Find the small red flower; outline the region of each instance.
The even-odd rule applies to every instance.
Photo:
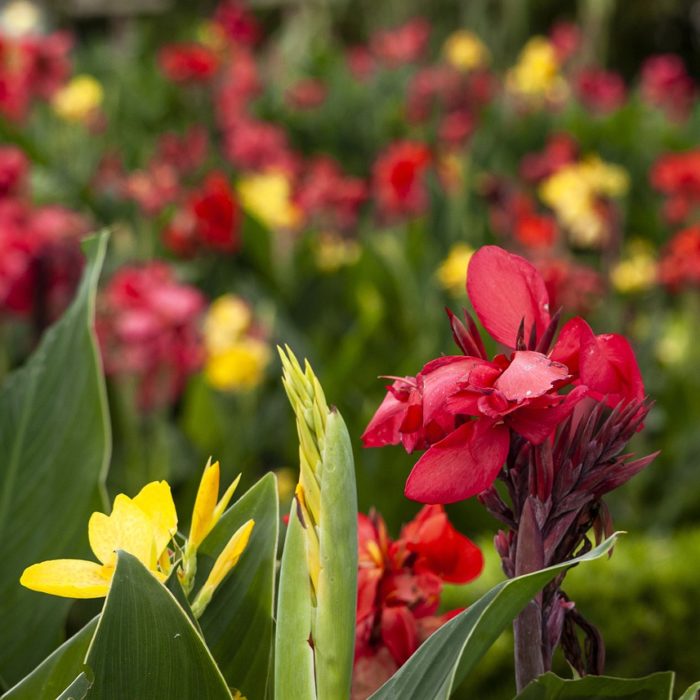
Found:
[[[681,58],[673,54],[663,54],[648,58],[643,64],[641,74],[641,95],[649,104],[661,108],[672,119],[682,120],[686,118],[691,108],[695,94],[695,85],[687,71]]]
[[[165,405],[177,398],[189,376],[201,366],[203,355],[198,319],[204,308],[204,298],[196,288],[176,282],[170,268],[158,261],[139,267],[124,267],[116,273],[100,296],[96,326],[107,373],[135,377],[138,382],[138,399],[143,410]]]
[[[378,156],[373,169],[373,185],[375,198],[380,215],[389,218],[411,216],[423,213],[428,203],[428,195],[424,179],[431,157],[428,148],[420,142],[403,141],[392,144]]]
[[[402,442],[407,450],[428,448],[408,476],[405,492],[408,497],[425,503],[450,503],[474,496],[491,486],[507,457],[513,433],[537,446],[547,440],[561,422],[567,419],[579,401],[588,396],[612,406],[644,397],[644,388],[634,354],[626,338],[613,334],[595,335],[584,319],[574,318],[565,325],[550,351],[556,324],[549,312],[549,295],[543,278],[531,263],[496,246],[483,247],[472,256],[468,269],[467,290],[477,316],[491,336],[509,349],[508,355],[500,354],[489,361],[474,325],[469,332],[452,316],[454,336],[465,355],[441,357],[427,364],[416,377],[397,380],[362,436],[365,447]],[[574,386],[567,394],[558,393],[561,388]]]
[[[298,110],[311,110],[319,107],[325,102],[327,94],[327,89],[324,83],[320,80],[308,78],[297,82],[288,89],[285,95],[286,101],[291,108]]]
[[[214,14],[214,20],[221,28],[229,40],[235,44],[240,44],[246,46],[254,46],[259,40],[261,36],[261,29],[256,19],[243,3],[236,0],[224,0],[217,8]]]
[[[665,204],[664,212],[669,223],[674,224],[680,223],[687,219],[695,207],[700,206],[700,149],[695,149],[685,152],[668,154],[659,158],[653,166],[650,173],[651,184],[669,198]]]
[[[525,155],[520,166],[520,174],[527,181],[536,183],[550,176],[566,165],[575,161],[578,156],[578,145],[572,137],[564,133],[558,133],[550,136],[544,149],[540,152],[535,152]]]
[[[618,109],[624,104],[626,97],[626,90],[624,82],[620,75],[611,71],[607,71],[600,69],[585,69],[580,72],[576,79],[576,93],[581,102],[592,111],[601,114],[608,114]]]
[[[415,62],[420,59],[426,50],[430,34],[430,25],[425,19],[415,18],[396,28],[378,31],[371,37],[370,44],[372,52],[379,60],[393,67]]]
[[[226,176],[219,172],[211,172],[201,187],[190,195],[185,205],[175,216],[169,227],[164,232],[165,243],[174,251],[183,255],[190,255],[200,247],[227,252],[235,251],[239,247],[238,230],[240,218],[239,206]]]
[[[679,291],[684,286],[700,287],[700,225],[695,225],[676,233],[667,245],[662,255],[659,266],[659,280],[673,292]]]
[[[28,160],[24,153],[17,146],[0,146],[0,198],[19,195],[24,188],[27,180],[28,170],[29,165]]]
[[[205,46],[194,43],[169,44],[160,50],[158,57],[160,68],[168,79],[176,83],[201,82],[208,82],[215,74],[219,66],[219,60],[216,54]]]
[[[358,699],[367,697],[413,654],[422,641],[459,610],[440,616],[436,615],[444,582],[465,584],[477,577],[483,569],[483,555],[475,544],[454,529],[441,506],[425,506],[402,530],[399,539],[392,541],[389,537],[383,520],[378,514],[358,515],[359,557],[355,665],[352,697]]]

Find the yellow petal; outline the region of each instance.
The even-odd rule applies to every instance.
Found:
[[[214,509],[213,516],[214,524],[216,524],[227,507],[240,481],[242,475],[240,473],[230,485],[219,501]]]
[[[216,589],[226,576],[237,563],[247,545],[255,523],[251,518],[234,533],[225,547],[219,555],[203,587],[212,591]]]
[[[121,549],[135,556],[148,568],[152,570],[156,568],[157,555],[156,554],[153,527],[149,518],[142,509],[124,494],[120,494],[115,498],[113,510],[110,516],[100,513],[93,513],[88,523],[88,534],[91,547],[97,558],[106,566],[114,566],[116,562],[116,550]]]
[[[198,490],[193,510],[189,541],[190,546],[196,549],[210,531],[213,525],[213,514],[218,496],[220,475],[220,466],[218,461],[213,464],[209,461],[205,467]]]
[[[31,566],[25,569],[20,579],[20,583],[29,589],[54,595],[73,598],[96,598],[106,596],[114,571],[113,567],[102,566],[96,563],[83,560],[65,559],[45,561]]]
[[[156,552],[158,558],[177,531],[177,525],[178,519],[169,484],[165,481],[152,482],[143,487],[141,491],[134,497],[133,501],[149,518],[153,527]]]

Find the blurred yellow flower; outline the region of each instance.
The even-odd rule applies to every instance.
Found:
[[[657,262],[653,246],[646,241],[637,238],[628,244],[625,256],[612,269],[610,275],[613,286],[620,292],[624,294],[642,292],[651,288],[655,284],[657,277]]]
[[[210,385],[217,389],[225,391],[248,390],[257,387],[264,377],[265,370],[271,358],[271,353],[267,344],[262,340],[252,337],[246,337],[229,346],[226,350],[210,356],[207,360],[204,371],[206,378]]]
[[[519,56],[518,61],[508,72],[506,76],[506,87],[512,92],[526,98],[540,98],[555,99],[563,97],[566,92],[566,84],[559,71],[559,63],[555,49],[551,42],[542,36],[535,36],[529,40],[523,48]]]
[[[355,240],[346,238],[333,232],[321,232],[314,241],[314,249],[316,264],[320,271],[331,273],[345,266],[353,265],[359,260],[361,253],[361,245]]]
[[[269,171],[265,173],[249,175],[242,178],[238,183],[238,192],[244,209],[263,224],[272,229],[280,229],[295,230],[302,222],[302,213],[298,206],[292,201],[292,186],[290,178],[284,173],[280,171]]]
[[[452,246],[447,257],[440,266],[436,273],[439,282],[444,289],[452,294],[457,295],[464,294],[467,268],[472,255],[475,251],[472,247],[464,243],[457,243]]]
[[[206,349],[209,354],[214,354],[224,351],[240,339],[250,326],[252,321],[252,313],[248,304],[239,297],[232,294],[226,294],[213,301],[209,308],[204,324],[204,336]]]
[[[110,516],[97,512],[93,513],[88,524],[88,536],[91,548],[100,563],[84,560],[65,559],[45,561],[26,568],[20,579],[21,584],[30,589],[59,596],[75,598],[97,598],[107,595],[116,566],[116,550],[123,550],[133,555],[160,580],[164,580],[169,568],[169,559],[165,568],[159,565],[168,544],[177,531],[177,517],[169,486],[165,481],[148,483],[133,500],[123,494],[117,495]]]
[[[584,247],[595,247],[604,244],[608,234],[606,222],[598,206],[598,197],[619,197],[627,193],[629,185],[629,178],[625,170],[618,166],[604,162],[597,156],[592,156],[584,160],[564,166],[541,183],[539,190],[541,200],[554,211],[559,221],[569,232],[571,241],[575,244]]]
[[[204,371],[204,375],[208,383],[218,390],[229,391],[249,390],[257,386],[263,379],[265,370],[271,358],[271,352],[265,341],[250,333],[253,320],[251,308],[243,299],[231,294],[217,298],[211,305],[204,322],[204,338],[207,355]]]
[[[103,102],[104,92],[102,86],[94,77],[87,75],[77,75],[64,87],[55,94],[52,100],[52,106],[55,113],[64,120],[72,122],[84,122],[94,115]]]
[[[490,59],[490,54],[488,49],[474,33],[468,30],[462,29],[454,32],[446,39],[442,50],[445,61],[455,69],[466,72],[487,65]]]

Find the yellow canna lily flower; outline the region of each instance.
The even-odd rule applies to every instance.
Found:
[[[25,569],[20,579],[21,584],[30,589],[63,597],[80,598],[96,598],[105,596],[109,589],[116,565],[116,551],[121,550],[129,552],[162,581],[165,577],[164,570],[159,570],[158,563],[177,527],[177,517],[169,486],[166,482],[153,482],[146,485],[134,499],[122,494],[117,495],[110,515],[98,512],[93,513],[88,524],[88,539],[93,552],[100,563],[84,560],[67,559],[51,560],[35,564]]]
[[[196,597],[192,605],[193,614],[198,618],[204,612],[216,589],[238,562],[249,541],[251,533],[255,524],[254,520],[250,519],[235,532],[217,558],[205,582]]]
[[[232,483],[217,503],[220,479],[220,465],[218,461],[212,463],[210,459],[206,466],[200,483],[193,510],[188,546],[197,549],[216,524],[226,508],[241,478],[240,474]]]

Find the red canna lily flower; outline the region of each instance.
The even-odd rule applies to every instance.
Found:
[[[476,315],[492,337],[510,350],[489,361],[475,325],[469,318],[469,331],[452,315],[453,334],[464,355],[442,357],[427,364],[415,378],[397,379],[363,435],[365,447],[402,443],[407,450],[426,449],[408,477],[405,492],[408,498],[426,503],[449,503],[475,496],[490,487],[504,464],[514,433],[536,446],[546,441],[583,398],[589,397],[612,406],[644,398],[644,387],[632,349],[625,337],[613,334],[596,335],[582,318],[573,318],[564,326],[557,342],[551,347],[558,319],[550,317],[549,296],[543,278],[531,263],[498,247],[486,245],[471,257],[466,286]],[[563,387],[570,387],[569,393],[559,393]]]
[[[442,506],[424,506],[413,520],[402,528],[400,539],[390,540],[383,519],[378,514],[358,515],[359,559],[355,662],[352,699],[366,698],[415,652],[422,641],[460,610],[437,616],[443,582],[466,583],[477,577],[483,569],[483,556],[479,548],[451,525]]]

